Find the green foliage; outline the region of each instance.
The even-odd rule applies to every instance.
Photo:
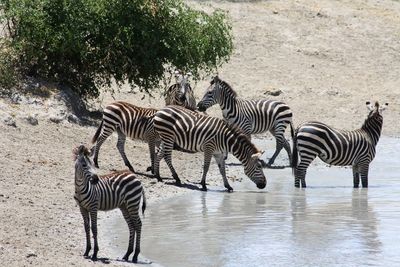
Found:
[[[149,93],[153,88],[158,87],[168,68],[177,68],[190,71],[198,78],[203,74],[213,70],[228,60],[233,48],[232,43],[231,27],[224,12],[217,10],[210,14],[190,8],[180,0],[0,0],[0,14],[2,13],[2,24],[10,25],[9,34],[12,39],[12,46],[18,54],[20,63],[25,73],[69,85],[81,95],[87,97],[96,97],[100,86],[110,85],[113,78],[119,83],[126,81]]]
[[[19,79],[17,71],[17,60],[15,51],[11,47],[9,43],[5,38],[0,41],[0,94],[6,94],[10,91],[8,89],[16,85]]]

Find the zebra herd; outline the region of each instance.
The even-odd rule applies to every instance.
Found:
[[[98,247],[96,219],[98,210],[120,209],[128,225],[130,234],[128,250],[122,259],[126,260],[133,251],[133,245],[136,234],[136,242],[133,259],[136,263],[140,250],[141,220],[139,216],[139,206],[142,199],[142,213],[146,206],[144,192],[141,184],[134,174],[135,170],[126,156],[124,149],[126,137],[142,140],[148,143],[150,153],[151,165],[148,169],[160,182],[160,160],[165,160],[177,185],[181,185],[181,181],[172,163],[172,149],[190,153],[204,152],[204,163],[201,184],[203,190],[207,190],[206,177],[212,157],[216,160],[226,189],[232,191],[226,176],[225,160],[228,153],[233,154],[243,165],[245,174],[261,189],[266,187],[267,181],[262,168],[271,166],[282,149],[286,149],[295,179],[294,186],[306,188],[305,175],[310,164],[317,156],[329,165],[344,166],[352,166],[354,187],[358,188],[361,176],[362,187],[368,187],[368,175],[369,165],[375,155],[375,149],[381,133],[383,120],[382,111],[387,108],[388,104],[380,106],[378,102],[374,104],[367,102],[369,113],[361,128],[353,131],[338,130],[319,122],[307,122],[302,124],[294,131],[292,119],[293,115],[289,107],[283,102],[271,100],[248,100],[240,99],[230,85],[216,76],[211,80],[210,85],[202,99],[197,106],[192,89],[188,81],[190,74],[176,72],[177,83],[168,88],[165,95],[166,107],[159,109],[138,107],[122,101],[113,102],[103,110],[103,119],[92,140],[95,145],[91,150],[83,146],[78,147],[74,150],[75,162],[75,199],[79,205],[84,222],[87,244],[84,256],[88,256],[91,249],[90,232],[91,226],[94,240],[93,261],[97,258]],[[98,156],[101,145],[115,130],[118,135],[117,147],[125,164],[130,171],[113,173],[102,176],[95,175],[94,167],[98,167]],[[268,131],[276,138],[276,150],[267,163],[262,160],[263,151],[258,149],[251,141],[251,135]],[[220,105],[224,119],[220,119],[201,113],[216,103]],[[284,135],[285,129],[290,125],[293,148],[291,152],[289,143]]]

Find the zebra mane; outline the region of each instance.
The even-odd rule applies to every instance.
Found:
[[[73,152],[73,161],[76,161],[77,158],[82,151],[85,156],[89,156],[90,155],[90,151],[86,146],[82,145],[79,146],[74,148],[72,152]]]
[[[231,92],[234,97],[237,97],[237,92],[226,82],[222,80],[220,80],[220,84],[222,84],[219,86],[230,89]]]

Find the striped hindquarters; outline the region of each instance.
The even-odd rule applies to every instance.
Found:
[[[127,136],[133,139],[140,139],[145,140],[147,132],[152,130],[151,117],[158,111],[155,109],[138,107],[128,103],[120,101],[111,104],[106,107],[103,112],[103,118],[102,125],[98,128],[102,127],[101,135],[108,136],[118,128]],[[98,136],[97,132],[92,141],[94,144]]]
[[[279,126],[286,128],[292,121],[293,114],[289,106],[284,103],[279,101],[269,100],[238,100],[238,113],[235,118],[231,118],[228,120],[233,122],[241,128],[246,129],[246,124],[251,122],[250,130],[250,134],[262,133],[270,130],[279,128]]]

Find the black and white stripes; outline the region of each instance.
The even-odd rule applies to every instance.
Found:
[[[289,124],[293,129],[292,122],[292,112],[288,106],[282,102],[278,101],[261,99],[262,100],[246,100],[238,98],[236,92],[232,89],[230,85],[220,79],[217,76],[213,78],[207,91],[198,105],[199,111],[204,111],[216,103],[220,105],[224,119],[230,123],[238,126],[247,135],[262,133],[268,131],[276,138],[276,150],[267,165],[272,165],[283,147],[287,152],[290,160],[291,156],[290,146],[284,135],[286,128]]]
[[[379,106],[377,101],[374,106],[367,102],[367,106],[370,112],[367,118],[361,128],[353,131],[338,130],[319,122],[308,122],[301,125],[297,128],[293,140],[293,170],[295,178],[295,186],[300,188],[300,181],[302,187],[306,187],[305,177],[307,169],[310,164],[317,156],[330,165],[343,166],[353,166],[353,184],[355,188],[359,186],[361,176],[362,187],[368,187],[368,177],[369,165],[374,158],[376,152],[375,148],[378,142],[381,133],[383,120],[381,113],[387,107],[387,103],[383,106]]]
[[[140,252],[141,229],[142,225],[139,213],[139,208],[141,200],[143,199],[142,210],[143,214],[146,207],[146,203],[143,189],[140,181],[136,179],[135,175],[130,172],[118,172],[103,176],[97,176],[93,170],[92,164],[89,158],[89,150],[82,145],[74,149],[75,163],[75,193],[74,198],[79,206],[84,221],[84,225],[86,236],[86,249],[84,255],[87,257],[91,249],[90,232],[90,228],[92,228],[94,243],[94,248],[92,256],[92,260],[96,260],[98,251],[97,230],[97,211],[100,210],[108,211],[119,207],[129,227],[129,242],[128,249],[123,259],[127,261],[130,255],[133,251],[134,242],[136,237],[135,251],[134,251],[133,262],[137,262],[138,255]]]
[[[165,105],[175,105],[182,106],[188,109],[192,110],[196,110],[196,102],[193,91],[188,80],[191,75],[191,73],[184,74],[179,71],[175,72],[176,83],[170,86],[166,91],[164,96],[165,98]]]
[[[120,101],[117,101],[107,106],[103,112],[103,119],[92,140],[92,143],[96,143],[94,149],[94,156],[93,160],[96,167],[98,167],[98,156],[100,148],[104,141],[116,130],[118,134],[118,138],[117,147],[123,159],[126,166],[134,173],[134,169],[126,156],[124,146],[125,146],[126,136],[132,139],[138,139],[147,142],[149,147],[151,162],[150,170],[153,170],[155,151],[158,139],[158,135],[154,130],[152,121],[150,118],[158,111],[155,109],[138,107],[128,103]]]
[[[204,152],[204,166],[202,180],[201,182],[203,190],[207,190],[205,181],[212,156],[216,160],[226,188],[231,192],[232,188],[228,182],[225,172],[225,163],[224,154],[231,153],[240,160],[244,167],[245,174],[256,184],[258,188],[264,188],[266,185],[266,179],[262,170],[262,162],[260,159],[261,153],[239,129],[234,126],[229,126],[225,121],[197,113],[181,107],[175,106],[167,106],[156,113],[154,120],[154,127],[161,139],[160,149],[155,162],[155,175],[160,181],[159,170],[159,163],[162,158],[165,159],[177,184],[181,183],[179,178],[172,164],[171,153],[175,144],[186,151],[197,152]]]

